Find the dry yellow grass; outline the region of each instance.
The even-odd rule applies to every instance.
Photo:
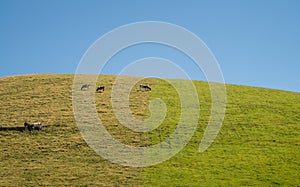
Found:
[[[8,77],[0,79],[0,118],[0,140],[1,144],[0,163],[1,170],[0,175],[0,184],[4,186],[59,185],[103,185],[107,186],[124,185],[140,185],[144,182],[139,178],[141,169],[135,168],[123,167],[109,162],[103,159],[87,146],[77,128],[74,118],[72,106],[72,89],[73,75],[27,75],[25,76]],[[106,126],[111,128],[113,131],[118,128],[116,120],[111,113],[110,104],[109,91],[115,76],[101,76],[98,81],[105,85],[107,90],[102,93],[96,94],[97,98],[97,109]],[[4,130],[8,127],[22,127],[25,121],[32,122],[41,121],[46,127],[40,132],[23,132],[12,130]],[[135,134],[125,140],[128,142],[133,141]]]

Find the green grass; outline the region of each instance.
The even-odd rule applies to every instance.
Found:
[[[300,182],[300,94],[291,92],[232,85],[226,85],[227,95],[226,116],[221,130],[213,144],[203,153],[198,153],[198,147],[209,119],[210,113],[210,91],[207,83],[195,81],[201,107],[199,124],[195,133],[188,145],[176,155],[170,159],[157,165],[144,168],[138,168],[126,167],[111,163],[99,156],[85,143],[75,123],[72,106],[72,93],[73,75],[23,75],[25,76],[6,77],[0,79],[0,139],[1,146],[0,159],[0,186],[34,186],[38,185],[105,186],[271,186],[298,186]],[[103,124],[115,139],[126,144],[136,146],[144,146],[153,145],[167,138],[175,130],[180,114],[180,102],[175,89],[164,80],[154,79],[146,79],[141,82],[151,85],[153,90],[149,92],[139,91],[138,84],[131,90],[130,99],[130,108],[134,116],[139,119],[147,119],[150,115],[148,105],[150,99],[161,98],[167,106],[167,116],[159,128],[147,133],[134,132],[120,124],[113,113],[110,92],[116,76],[100,75],[98,83],[106,86],[105,92],[96,94],[96,107]],[[3,130],[8,127],[22,127],[25,121],[33,122],[40,121],[47,126],[42,132],[22,132],[14,130]],[[123,77],[124,81],[128,81],[132,77]],[[177,83],[184,85],[184,80]]]

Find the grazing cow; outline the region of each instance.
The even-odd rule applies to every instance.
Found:
[[[24,124],[25,130],[31,131],[34,130],[38,130],[38,131],[42,130],[42,123],[41,122],[37,122],[32,124],[30,124],[26,122]]]
[[[42,123],[41,122],[37,122],[32,124],[33,126],[33,130],[42,130]]]
[[[85,90],[90,88],[90,84],[84,84],[83,86],[82,84],[81,90]]]
[[[96,92],[100,91],[98,92],[104,91],[105,87],[103,86],[98,86],[96,90]]]
[[[140,89],[144,89],[146,91],[151,91],[151,88],[147,85],[140,84]]]

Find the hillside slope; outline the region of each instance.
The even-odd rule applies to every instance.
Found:
[[[198,153],[198,146],[209,118],[210,110],[210,93],[207,83],[195,81],[201,107],[199,124],[196,132],[187,146],[179,153],[168,161],[154,166],[143,168],[134,168],[121,166],[113,164],[99,156],[85,143],[75,123],[72,105],[72,93],[73,75],[23,75],[25,76],[6,77],[0,79],[0,138],[1,145],[0,160],[0,186],[65,185],[92,185],[117,186],[121,185],[140,186],[145,185],[200,186],[252,186],[275,186],[279,185],[296,186],[300,184],[300,117],[300,94],[289,92],[249,87],[231,85],[227,85],[227,106],[225,119],[221,130],[211,147],[203,153]],[[139,119],[146,119],[149,115],[149,99],[161,98],[168,107],[167,116],[159,128],[147,133],[139,133],[131,131],[120,124],[114,115],[112,108],[110,91],[116,76],[100,75],[98,84],[105,85],[107,89],[102,93],[96,94],[96,106],[99,116],[108,130],[118,141],[135,146],[144,146],[156,144],[167,137],[176,128],[176,124],[180,116],[180,102],[175,89],[165,81],[157,79],[148,79],[141,81],[152,86],[152,92],[139,91],[138,84],[131,90],[130,101],[130,108],[134,116]],[[40,132],[21,131],[24,121],[32,122],[41,121],[46,127]],[[124,81],[131,77],[123,77]]]

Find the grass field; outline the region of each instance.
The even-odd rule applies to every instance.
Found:
[[[201,107],[199,124],[193,137],[186,147],[171,159],[157,165],[143,168],[126,167],[111,163],[98,155],[86,144],[81,135],[75,122],[72,106],[72,95],[73,75],[26,75],[22,76],[6,77],[0,79],[0,141],[1,145],[0,160],[0,186],[35,186],[40,185],[67,186],[300,186],[300,94],[291,92],[232,85],[226,85],[227,95],[226,116],[221,130],[213,144],[203,153],[198,153],[198,147],[209,119],[211,103],[210,93],[208,83],[195,81]],[[148,106],[149,100],[155,98],[161,98],[167,106],[167,115],[160,127],[148,133],[133,132],[119,123],[114,114],[112,107],[110,91],[116,77],[109,75],[101,75],[98,80],[98,84],[105,85],[105,92],[96,94],[96,109],[104,125],[113,137],[119,141],[129,145],[138,146],[146,146],[155,144],[167,138],[175,128],[180,116],[180,103],[177,92],[168,82],[158,79],[146,79],[141,81],[153,87],[151,92],[140,91],[137,84],[131,91],[129,103],[132,114],[139,119],[145,119],[150,116]],[[25,121],[32,122],[41,121],[46,127],[40,132],[26,132],[19,130]],[[132,77],[123,77],[125,82]],[[185,81],[178,81],[183,85]]]

